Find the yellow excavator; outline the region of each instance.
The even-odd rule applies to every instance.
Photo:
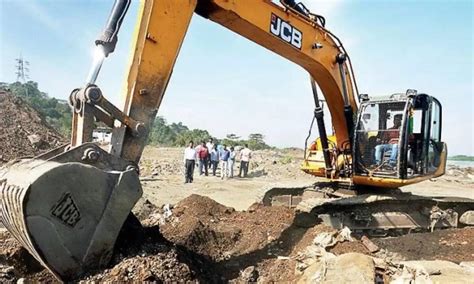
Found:
[[[192,17],[196,14],[215,22],[297,64],[308,71],[315,101],[314,119],[317,123],[320,136],[306,151],[302,170],[316,176],[326,177],[331,184],[346,185],[359,191],[369,187],[382,192],[382,188],[395,188],[442,175],[446,164],[446,146],[441,140],[441,105],[434,97],[411,90],[381,98],[373,98],[359,93],[349,55],[338,38],[325,28],[326,18],[312,12],[303,5],[292,0],[273,1],[266,0],[148,0],[140,2],[132,56],[126,84],[125,108],[121,110],[108,101],[95,82],[105,58],[115,50],[119,29],[132,0],[116,0],[104,31],[95,43],[97,51],[85,86],[72,91],[69,102],[73,110],[72,138],[69,144],[29,160],[13,161],[0,170],[1,221],[17,240],[43,265],[60,280],[66,281],[75,279],[87,271],[106,265],[110,260],[116,239],[133,206],[142,195],[138,166],[150,130],[165,92]],[[474,209],[472,200],[453,200],[413,197],[396,198],[391,194],[377,196],[372,203],[369,194],[345,198],[315,187],[308,189],[281,189],[300,210],[313,214],[335,226],[349,226],[354,230],[372,229],[376,230],[397,229],[452,227],[474,224],[467,214]],[[91,141],[96,120],[113,128],[110,151],[106,151]],[[329,109],[334,133],[326,135],[319,89]],[[279,198],[277,190],[264,196],[263,202],[270,204]],[[319,194],[328,195],[323,202]],[[294,202],[299,194],[301,203]],[[306,201],[300,197],[311,195]]]

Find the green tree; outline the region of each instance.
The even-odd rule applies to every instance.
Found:
[[[259,133],[252,133],[254,134],[250,134],[247,143],[249,147],[250,148],[254,150],[259,150],[272,148],[264,142],[264,135]]]
[[[149,143],[153,145],[158,145],[169,146],[173,145],[177,135],[171,128],[171,127],[167,125],[166,121],[163,117],[157,116],[159,117],[156,117],[152,128],[149,135]]]
[[[183,146],[188,145],[189,141],[193,141],[196,145],[204,141],[208,140],[211,136],[207,130],[196,129],[192,129],[194,130],[184,132],[179,134],[178,135],[176,139],[175,146]]]
[[[240,139],[240,136],[236,136],[238,135],[231,133],[233,134],[227,134],[226,137],[227,139],[235,141]]]

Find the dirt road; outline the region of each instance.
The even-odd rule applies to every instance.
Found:
[[[255,158],[251,165],[250,178],[238,178],[222,180],[218,177],[208,176],[200,176],[196,170],[194,184],[184,184],[183,166],[181,165],[183,149],[173,148],[157,148],[147,147],[145,151],[141,165],[144,194],[143,199],[147,199],[153,203],[161,206],[168,203],[173,204],[192,194],[197,194],[210,197],[220,203],[238,210],[245,210],[256,201],[262,189],[279,186],[288,187],[296,187],[308,185],[325,180],[304,174],[299,170],[299,166],[302,161],[303,150],[265,151],[255,153]],[[474,198],[474,170],[470,169],[464,170],[450,169],[451,175],[409,186],[402,188],[403,191],[426,196],[452,196]],[[238,172],[237,165],[235,169]]]

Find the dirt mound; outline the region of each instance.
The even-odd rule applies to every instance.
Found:
[[[300,149],[283,149],[277,150],[264,150],[254,151],[252,154],[252,158],[250,162],[250,177],[264,176],[270,179],[282,175],[282,174],[290,178],[297,178],[307,175],[302,171],[300,170],[300,166],[303,161],[304,151]]]
[[[17,158],[28,157],[32,157],[65,143],[66,139],[60,135],[56,130],[49,126],[42,116],[34,109],[21,99],[9,93],[0,91],[0,149],[2,149],[0,155],[0,164]]]
[[[292,225],[294,217],[294,211],[284,207],[271,207],[255,206],[247,212],[238,212],[233,209],[222,205],[209,198],[197,195],[192,195],[177,204],[173,210],[173,216],[160,228],[165,238],[175,243],[184,246],[197,253],[208,257],[214,261],[220,261],[261,249],[279,238],[284,230]]]
[[[431,233],[420,233],[410,234],[398,237],[379,239],[372,239],[373,242],[389,251],[398,253],[407,260],[445,260],[457,263],[464,261],[472,261],[474,258],[474,227],[467,227],[460,229],[454,229],[438,230]]]

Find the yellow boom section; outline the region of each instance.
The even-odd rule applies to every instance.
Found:
[[[349,141],[349,134],[344,114],[344,85],[346,89],[346,99],[355,114],[357,107],[352,73],[347,62],[342,64],[342,69],[346,76],[341,76],[340,67],[336,60],[337,55],[344,52],[337,39],[328,31],[312,20],[292,10],[277,5],[268,0],[175,0],[171,1],[149,0],[142,1],[135,40],[135,46],[128,76],[125,112],[134,119],[145,123],[146,127],[150,128],[162,99],[190,21],[194,12],[217,23],[303,67],[316,80],[322,91],[330,111],[338,148],[342,149],[344,144]],[[132,161],[138,162],[146,142],[145,138],[126,135],[122,143],[115,143],[115,154]]]

